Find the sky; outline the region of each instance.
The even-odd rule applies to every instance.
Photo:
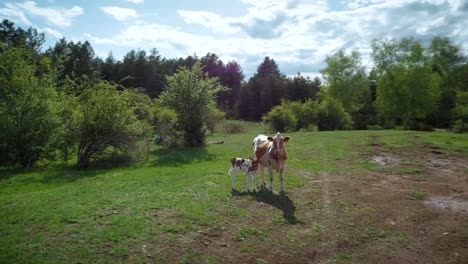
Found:
[[[181,0],[161,1],[139,0],[47,0],[25,1],[2,0],[0,4],[0,18],[12,20],[19,27],[35,27],[46,36],[45,48],[52,46],[62,37],[74,41],[90,41],[96,55],[104,59],[111,53],[119,60],[130,50],[149,50],[156,48],[163,57],[170,58],[186,57],[190,55],[205,56],[208,52],[217,54],[225,63],[234,60],[240,64],[247,77],[253,75],[265,56],[273,58],[283,73],[290,76],[297,74],[314,77],[325,67],[325,59],[341,49],[359,51],[364,66],[370,67],[370,44],[373,39],[399,39],[411,36],[427,45],[434,36],[448,37],[468,54],[468,0],[336,0],[330,1],[314,0]]]

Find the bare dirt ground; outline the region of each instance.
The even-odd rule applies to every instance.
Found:
[[[225,215],[226,221],[215,226],[204,227],[199,231],[181,235],[173,234],[161,239],[166,246],[157,245],[157,253],[147,255],[149,262],[159,262],[154,256],[161,254],[170,262],[239,263],[468,263],[468,160],[460,155],[446,153],[442,150],[425,146],[414,147],[403,153],[394,153],[377,144],[372,144],[374,151],[366,154],[369,161],[377,164],[378,169],[357,173],[352,172],[332,174],[322,173],[317,175],[290,167],[288,172],[300,174],[306,182],[305,186],[282,195],[262,191],[255,194],[242,192],[234,193],[227,208],[220,209],[219,213]]]

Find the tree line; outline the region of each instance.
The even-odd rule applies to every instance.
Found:
[[[401,40],[373,41],[371,58],[374,66],[369,73],[363,65],[359,52],[341,50],[326,58],[326,67],[321,71],[322,79],[305,77],[299,73],[293,77],[284,76],[273,58],[265,57],[252,77],[246,80],[240,65],[235,61],[224,62],[213,52],[200,58],[195,55],[184,58],[163,58],[155,48],[149,52],[131,50],[119,61],[110,54],[105,60],[96,56],[90,43],[68,41],[63,38],[50,48],[43,50],[44,35],[33,28],[25,30],[4,19],[0,26],[0,164],[19,164],[28,168],[41,161],[61,158],[66,161],[75,156],[78,167],[86,167],[99,160],[138,158],[146,155],[154,131],[166,147],[203,145],[206,137],[223,118],[262,121],[275,130],[282,131],[386,128],[401,126],[412,129],[451,128],[460,132],[468,130],[468,61],[461,48],[446,38],[434,38],[429,46],[425,47],[419,42],[411,38]]]

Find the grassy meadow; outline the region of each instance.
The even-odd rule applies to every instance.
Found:
[[[255,193],[245,193],[246,176],[240,173],[236,180],[237,191],[231,193],[231,180],[227,173],[232,157],[252,157],[251,140],[264,129],[255,123],[245,123],[247,130],[240,134],[215,133],[207,142],[224,141],[224,144],[208,144],[205,148],[183,149],[165,149],[156,145],[152,146],[149,160],[141,164],[121,167],[78,170],[59,164],[51,164],[35,169],[0,168],[0,263],[222,263],[309,263],[318,261],[338,263],[388,263],[403,261],[447,260],[462,261],[467,258],[468,230],[466,213],[431,208],[423,204],[424,199],[433,195],[466,195],[468,168],[468,134],[454,134],[450,132],[374,131],[306,132],[284,133],[292,138],[287,144],[289,156],[285,177],[286,196],[277,194],[279,182],[275,171],[274,193],[262,190]],[[439,168],[428,167],[425,155],[437,155],[454,166],[445,168],[453,173],[435,172]],[[377,153],[398,157],[398,164],[384,166],[371,162],[370,157]],[[432,226],[447,227],[436,234],[429,230],[420,233],[419,228]],[[456,230],[455,235],[442,235]],[[452,222],[444,221],[447,216]]]

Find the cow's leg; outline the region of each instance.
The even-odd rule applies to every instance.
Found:
[[[256,171],[253,171],[251,175],[252,179],[252,187],[254,193],[256,190]]]
[[[279,172],[280,184],[280,194],[284,194],[285,193],[284,190],[283,179],[284,181],[284,166],[282,167],[281,168]]]
[[[258,170],[260,174],[261,178],[261,185],[260,187],[262,188],[266,188],[266,186],[264,178],[264,166],[260,164],[258,164]]]
[[[271,166],[271,164],[268,168],[270,178],[270,182],[269,189],[272,193],[273,190],[273,179],[274,175],[273,174],[273,170]]]

